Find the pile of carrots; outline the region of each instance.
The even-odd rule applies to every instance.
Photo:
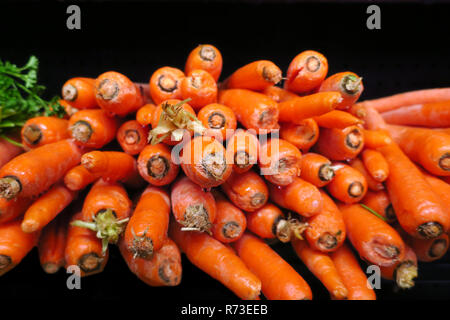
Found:
[[[39,117],[28,120],[21,130],[22,149],[0,143],[0,276],[12,269],[37,245],[43,271],[54,274],[61,268],[77,264],[83,277],[101,272],[108,262],[108,246],[117,245],[131,272],[150,286],[177,286],[182,278],[181,253],[196,267],[220,282],[241,299],[311,300],[312,290],[304,278],[268,244],[277,241],[290,244],[295,254],[328,290],[332,299],[376,300],[376,291],[367,284],[366,265],[377,265],[383,277],[394,281],[400,289],[411,288],[418,273],[418,261],[429,262],[440,259],[449,247],[450,213],[450,89],[431,89],[404,93],[380,99],[357,102],[363,90],[362,78],[351,71],[328,75],[328,60],[321,53],[310,50],[302,52],[292,60],[285,75],[275,63],[265,60],[251,62],[220,80],[223,60],[220,51],[212,45],[200,45],[188,54],[184,70],[166,66],[155,71],[147,83],[135,83],[123,74],[111,71],[94,78],[74,77],[63,84],[61,104],[66,109],[67,118]]]

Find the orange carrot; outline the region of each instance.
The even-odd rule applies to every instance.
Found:
[[[360,103],[355,103],[357,104],[353,104],[348,110],[349,113],[356,117],[360,119],[364,119],[367,115],[367,112],[364,106]]]
[[[65,264],[64,257],[68,220],[66,216],[58,216],[42,230],[39,240],[38,247],[40,263],[44,271],[49,274],[56,273]]]
[[[148,136],[148,127],[143,126],[135,120],[129,120],[120,126],[117,132],[116,138],[125,153],[132,155],[136,155],[140,153],[147,144]]]
[[[237,126],[237,120],[235,115],[233,111],[227,106],[215,103],[207,105],[200,110],[198,114],[198,118],[202,123],[204,127],[208,129],[205,134],[213,136],[217,139],[221,138],[224,141],[228,139],[233,133]]]
[[[347,160],[355,158],[362,150],[364,146],[364,140],[362,130],[359,126],[350,126],[343,129],[335,129],[321,128],[319,138],[314,147],[314,150],[332,160]]]
[[[276,86],[270,86],[265,88],[262,92],[263,93],[273,100],[279,103],[279,102],[283,102],[291,99],[299,97],[298,95],[294,93]]]
[[[417,259],[422,262],[431,262],[437,260],[441,258],[445,255],[448,250],[449,246],[449,239],[448,234],[444,233],[439,236],[435,238],[431,239],[419,239],[411,237],[407,237],[407,241],[410,246],[417,256]]]
[[[269,183],[270,196],[271,200],[282,207],[293,211],[305,217],[310,217],[319,213],[322,209],[322,197],[317,187],[301,179],[296,177],[292,183],[283,187],[274,185]]]
[[[222,190],[233,203],[235,205],[242,210],[250,212],[254,211],[265,205],[269,197],[269,191],[267,186],[262,177],[253,171],[250,170],[243,173],[239,173],[233,172],[230,176],[221,186]]]
[[[18,144],[14,144],[15,143],[19,143],[20,139],[20,135],[18,134],[13,134],[15,135],[10,136],[5,139],[4,137],[0,137],[0,168],[8,162],[20,154],[24,152],[24,149]],[[12,140],[13,143],[9,141],[7,140]]]
[[[318,91],[321,92],[335,91],[339,92],[343,96],[343,101],[335,108],[342,110],[350,108],[353,104],[357,101],[364,89],[362,79],[352,72],[341,72],[333,75],[325,79],[320,86]]]
[[[140,125],[145,126],[151,125],[151,124],[153,117],[153,112],[155,111],[156,107],[154,104],[150,103],[146,104],[137,110],[136,115],[136,120]]]
[[[186,77],[182,79],[180,86],[181,94],[182,99],[186,99],[190,98],[190,105],[195,109],[193,110],[198,110],[207,105],[213,103],[217,102],[217,93],[218,91],[217,84],[213,77],[206,71],[200,69],[196,69],[189,72]]]
[[[362,152],[361,157],[365,167],[370,175],[377,181],[382,182],[386,180],[389,174],[389,166],[384,157],[381,153],[375,150],[370,149],[366,149]]]
[[[143,149],[138,158],[138,170],[142,177],[148,182],[156,186],[160,186],[169,184],[177,177],[179,170],[179,166],[174,163],[171,159],[171,151],[167,145],[161,143],[154,145],[148,145]]]
[[[311,50],[300,52],[291,62],[287,71],[287,80],[284,85],[286,89],[298,93],[306,93],[320,86],[327,74],[328,70],[328,61],[321,53]]]
[[[450,185],[442,180],[432,175],[431,175],[424,170],[420,169],[424,178],[431,188],[432,190],[438,197],[440,199],[443,210],[448,214],[446,215],[450,215]]]
[[[387,223],[391,224],[396,221],[396,215],[389,197],[387,191],[383,190],[378,191],[374,192],[369,190],[364,197],[361,202],[365,205],[373,210],[383,217]]]
[[[83,109],[92,109],[98,107],[95,94],[95,79],[91,78],[81,77],[76,77],[70,79],[63,85],[61,94],[63,99],[69,103],[73,107],[80,110]]]
[[[416,255],[412,249],[407,245],[404,258],[398,261],[394,265],[387,267],[380,267],[382,277],[389,280],[395,280],[397,286],[402,289],[408,289],[414,287],[414,280],[418,275],[417,259]]]
[[[4,198],[0,198],[0,224],[13,220],[23,214],[28,208],[32,204],[32,199],[26,198],[17,197],[10,200]]]
[[[79,110],[71,106],[67,101],[60,99],[59,98],[58,102],[63,108],[65,112],[64,119],[68,119],[74,114],[79,111]]]
[[[27,120],[23,127],[21,131],[22,141],[25,146],[29,148],[35,148],[47,144],[59,141],[65,139],[70,138],[70,134],[68,130],[68,120],[62,119],[55,117],[35,117]]]
[[[96,174],[92,173],[86,169],[83,165],[78,165],[69,170],[64,177],[64,183],[67,188],[73,191],[81,190],[85,188],[90,184],[94,182],[100,178],[100,174]]]
[[[310,288],[306,282],[294,269],[263,241],[246,232],[240,239],[232,244],[239,256],[247,266],[262,282],[262,292],[267,299],[274,300],[308,300],[312,299],[312,293]]]
[[[224,82],[224,87],[231,89],[245,89],[257,91],[261,91],[280,82],[282,78],[282,71],[273,62],[266,60],[259,60],[248,64],[238,69],[229,76]]]
[[[450,101],[443,101],[434,103],[416,104],[403,107],[382,113],[383,118],[387,123],[399,125],[408,125],[434,128],[439,127],[450,127]]]
[[[330,160],[322,155],[310,152],[302,155],[301,167],[301,171],[300,178],[318,187],[322,187],[326,185],[334,178],[335,174],[334,170],[331,165],[332,164]]]
[[[320,127],[330,128],[343,129],[347,127],[355,125],[362,124],[363,121],[347,112],[339,110],[334,110],[320,116],[316,116],[314,119]]]
[[[228,140],[226,147],[227,157],[227,161],[233,163],[233,171],[237,173],[243,173],[250,170],[253,165],[257,163],[258,156],[260,147],[258,137],[250,130],[245,130],[238,128],[232,135]]]
[[[181,83],[185,76],[185,74],[180,70],[176,68],[168,67],[162,67],[154,72],[151,77],[149,82],[150,90],[150,94],[152,99],[157,105],[168,99],[181,99]]]
[[[301,121],[297,124],[284,122],[280,124],[280,137],[294,145],[298,148],[303,152],[308,152],[311,147],[316,143],[319,137],[319,128],[316,121],[312,118],[308,118]]]
[[[333,300],[334,299],[342,300],[347,298],[348,293],[347,289],[332,260],[328,254],[313,250],[309,247],[307,242],[297,239],[293,239],[291,243],[294,250],[298,256],[307,267],[322,283],[327,288]]]
[[[206,71],[210,73],[217,83],[220,76],[222,69],[223,61],[222,56],[220,52],[217,48],[212,45],[204,44],[205,45],[200,45],[191,51],[187,59],[185,66],[185,73],[187,74],[195,69],[201,69]]]
[[[23,197],[31,197],[36,196],[47,190],[48,188],[63,177],[67,171],[79,163],[82,154],[72,140],[63,140],[61,141],[39,147],[16,157],[5,165],[0,170],[0,198],[12,199],[18,196]]]
[[[358,202],[365,196],[368,187],[367,182],[363,174],[358,171],[350,166],[343,163],[335,163],[333,167],[335,171],[335,176],[331,182],[326,186],[327,191],[335,198],[345,203],[354,203]]]
[[[360,158],[355,158],[350,161],[350,166],[354,169],[358,171],[364,178],[367,184],[367,186],[370,190],[374,191],[378,191],[384,189],[384,187],[383,183],[376,180],[372,177],[366,168],[363,162]]]
[[[393,141],[388,132],[383,130],[369,130],[363,129],[364,146],[369,149],[374,149],[385,146],[393,142]]]

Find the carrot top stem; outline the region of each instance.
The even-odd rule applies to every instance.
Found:
[[[443,229],[442,225],[436,222],[428,222],[418,226],[417,231],[425,238],[429,239],[437,237],[443,233]]]
[[[357,77],[353,75],[346,75],[342,81],[342,87],[346,93],[350,94],[351,95],[358,93],[360,90],[360,86],[362,79],[362,77]]]
[[[88,142],[93,132],[93,130],[91,126],[88,122],[81,120],[73,124],[71,128],[72,135],[76,140],[81,142],[84,143]]]
[[[418,274],[418,268],[412,261],[408,260],[404,261],[396,268],[395,273],[395,279],[397,284],[399,288],[404,289],[408,289],[413,287],[414,285],[414,279],[417,278]]]
[[[208,61],[212,61],[215,59],[216,55],[214,49],[208,46],[202,46],[201,50],[200,48],[199,56],[200,56],[202,60]]]
[[[304,239],[302,235],[305,230],[309,227],[308,223],[304,223],[294,218],[286,219],[280,219],[276,226],[276,236],[280,241],[285,243],[290,242],[293,236],[301,240]]]
[[[0,197],[10,200],[16,197],[20,192],[22,188],[20,181],[16,178],[15,177],[7,176],[8,177],[1,178],[0,181]]]
[[[275,84],[279,83],[282,79],[282,75],[280,71],[276,66],[272,65],[268,66],[264,66],[262,73],[263,78],[268,81]]]
[[[212,235],[210,230],[212,226],[211,222],[209,220],[209,216],[203,204],[193,204],[188,207],[185,212],[184,220],[179,222],[184,226],[180,229],[183,231],[202,231],[206,232],[210,235]]]
[[[319,169],[318,175],[321,181],[328,181],[332,180],[335,175],[335,172],[331,165],[327,163],[324,163]]]
[[[37,144],[42,138],[42,132],[40,128],[38,126],[34,125],[30,125],[26,126],[23,132],[23,137],[26,142],[31,145]]]
[[[104,79],[100,84],[98,89],[98,93],[104,101],[105,100],[111,100],[115,98],[118,95],[119,91],[119,86],[116,81],[108,79]]]
[[[69,101],[73,101],[77,99],[78,93],[77,88],[71,84],[68,84],[64,86],[62,90],[62,96],[64,100]]]

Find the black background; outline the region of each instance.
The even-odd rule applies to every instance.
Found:
[[[38,2],[14,3],[8,2],[0,4],[0,58],[22,65],[32,53],[41,61],[39,77],[40,82],[47,86],[47,96],[58,94],[64,81],[74,76],[97,77],[100,73],[110,70],[121,72],[138,82],[147,82],[154,70],[165,65],[183,68],[188,53],[198,44],[211,43],[220,49],[224,59],[223,78],[242,65],[257,59],[273,60],[282,70],[286,70],[291,59],[302,50],[313,49],[325,54],[329,62],[329,74],[350,69],[363,77],[365,89],[362,100],[410,90],[450,86],[450,40],[449,5],[434,1],[410,3],[380,3],[382,30],[367,30],[366,25],[368,3],[323,3],[317,4],[288,1],[278,3],[261,1],[203,2],[188,2],[146,3],[78,2],[82,15],[82,30],[70,30],[66,29],[66,9],[69,4],[61,1],[50,4]],[[112,247],[109,261],[103,273],[82,279],[82,290],[67,290],[64,269],[56,275],[46,275],[40,268],[36,249],[32,251],[20,265],[0,279],[0,298],[39,298],[50,300],[71,298],[119,300],[147,298],[151,301],[235,300],[235,296],[222,285],[191,265],[183,258],[183,279],[180,286],[173,288],[151,288],[139,281],[127,268],[116,248]],[[376,291],[379,299],[448,299],[450,295],[450,273],[449,256],[437,262],[420,265],[420,276],[414,289],[396,293],[391,282],[383,281],[381,290]],[[289,246],[279,244],[274,247],[301,273],[310,284],[316,299],[329,299],[328,293],[297,259]]]

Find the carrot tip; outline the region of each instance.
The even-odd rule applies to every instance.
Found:
[[[220,153],[210,153],[204,156],[202,160],[201,165],[206,174],[216,180],[218,180],[222,179],[223,175],[225,172],[227,168],[226,161],[224,154],[219,152]]]
[[[436,239],[431,246],[428,255],[429,253],[429,256],[434,258],[441,257],[446,253],[447,249],[447,243],[446,239]]]
[[[93,130],[91,126],[88,122],[82,120],[73,124],[70,129],[72,137],[76,140],[81,142],[84,143],[88,142],[90,138],[93,133]]]
[[[427,222],[417,227],[417,232],[423,237],[427,239],[429,239],[437,237],[443,233],[443,228],[439,223],[435,222]]]
[[[235,221],[231,221],[229,222],[228,222],[223,226],[222,231],[223,236],[228,239],[234,239],[238,237],[241,234],[242,230],[241,226],[237,223]]]
[[[439,160],[439,167],[444,170],[447,171],[449,171],[450,169],[450,153],[445,153]]]
[[[253,207],[257,207],[265,203],[266,199],[266,196],[262,193],[258,192],[251,196],[251,204]]]
[[[201,204],[194,204],[196,205],[191,205],[185,210],[184,220],[179,222],[184,226],[180,229],[183,231],[203,231],[211,234],[210,230],[212,223],[210,222],[208,213],[205,207]]]
[[[303,232],[309,227],[309,224],[301,222],[298,220],[289,218],[288,220],[280,219],[276,227],[276,235],[278,239],[282,242],[286,243],[290,241],[293,235],[296,239],[304,240],[303,236]]]
[[[174,286],[178,285],[181,281],[181,277],[177,275],[181,273],[179,269],[181,268],[180,264],[176,261],[170,259],[163,262],[162,262],[158,270],[158,274],[160,279],[164,282],[166,286]]]
[[[0,255],[0,271],[1,271],[7,268],[11,265],[12,261],[11,257],[6,255]]]
[[[282,75],[281,70],[276,67],[272,65],[270,66],[264,66],[263,70],[262,71],[262,75],[265,80],[274,84],[275,84],[279,83],[282,79]]]
[[[396,282],[399,288],[404,289],[409,289],[413,287],[415,285],[414,280],[418,275],[418,269],[416,265],[415,265],[410,261],[405,261],[398,266],[395,271],[395,276]]]
[[[17,178],[8,176],[7,177],[1,178],[0,181],[0,197],[10,200],[16,197],[20,192],[22,188],[20,181]]]
[[[214,49],[212,47],[208,46],[202,46],[199,52],[199,55],[202,60],[207,61],[213,61],[216,57],[216,53]]]
[[[356,198],[362,195],[364,191],[364,187],[361,182],[357,181],[355,181],[350,184],[348,188],[348,192],[349,196]]]
[[[335,172],[331,165],[326,163],[321,166],[320,166],[318,174],[320,180],[326,182],[330,181],[334,178],[335,174]]]
[[[64,100],[69,101],[71,102],[76,100],[78,95],[78,92],[76,87],[71,84],[66,84],[62,89],[62,96]]]
[[[347,94],[353,95],[357,94],[360,91],[362,78],[360,77],[356,77],[353,75],[346,75],[342,81],[342,87]]]
[[[145,259],[149,259],[152,257],[153,253],[153,240],[146,236],[148,228],[143,232],[142,236],[137,236],[134,231],[134,229],[131,229],[131,230],[133,237],[133,241],[132,246],[128,248],[133,254],[133,258],[139,257],[140,258]]]
[[[87,273],[91,273],[97,271],[101,266],[101,264],[103,260],[104,259],[100,257],[96,254],[98,253],[88,253],[79,258],[78,265],[82,270],[83,272]]]
[[[360,130],[356,129],[353,129],[346,137],[346,144],[349,148],[354,149],[358,149],[361,145],[363,142],[363,138]]]
[[[60,267],[61,266],[57,264],[52,262],[49,262],[42,265],[43,270],[48,274],[53,274],[59,271]]]
[[[25,127],[23,131],[23,137],[26,142],[31,145],[34,145],[39,143],[39,142],[42,138],[42,132],[40,128],[38,126],[34,125],[29,125]]]
[[[27,233],[31,233],[37,231],[39,228],[39,224],[37,221],[29,220],[24,220],[21,225],[21,228],[23,232]]]
[[[97,93],[100,98],[104,100],[111,100],[115,98],[118,95],[119,91],[119,86],[116,81],[108,79],[105,79],[100,82],[98,89],[98,93]]]

